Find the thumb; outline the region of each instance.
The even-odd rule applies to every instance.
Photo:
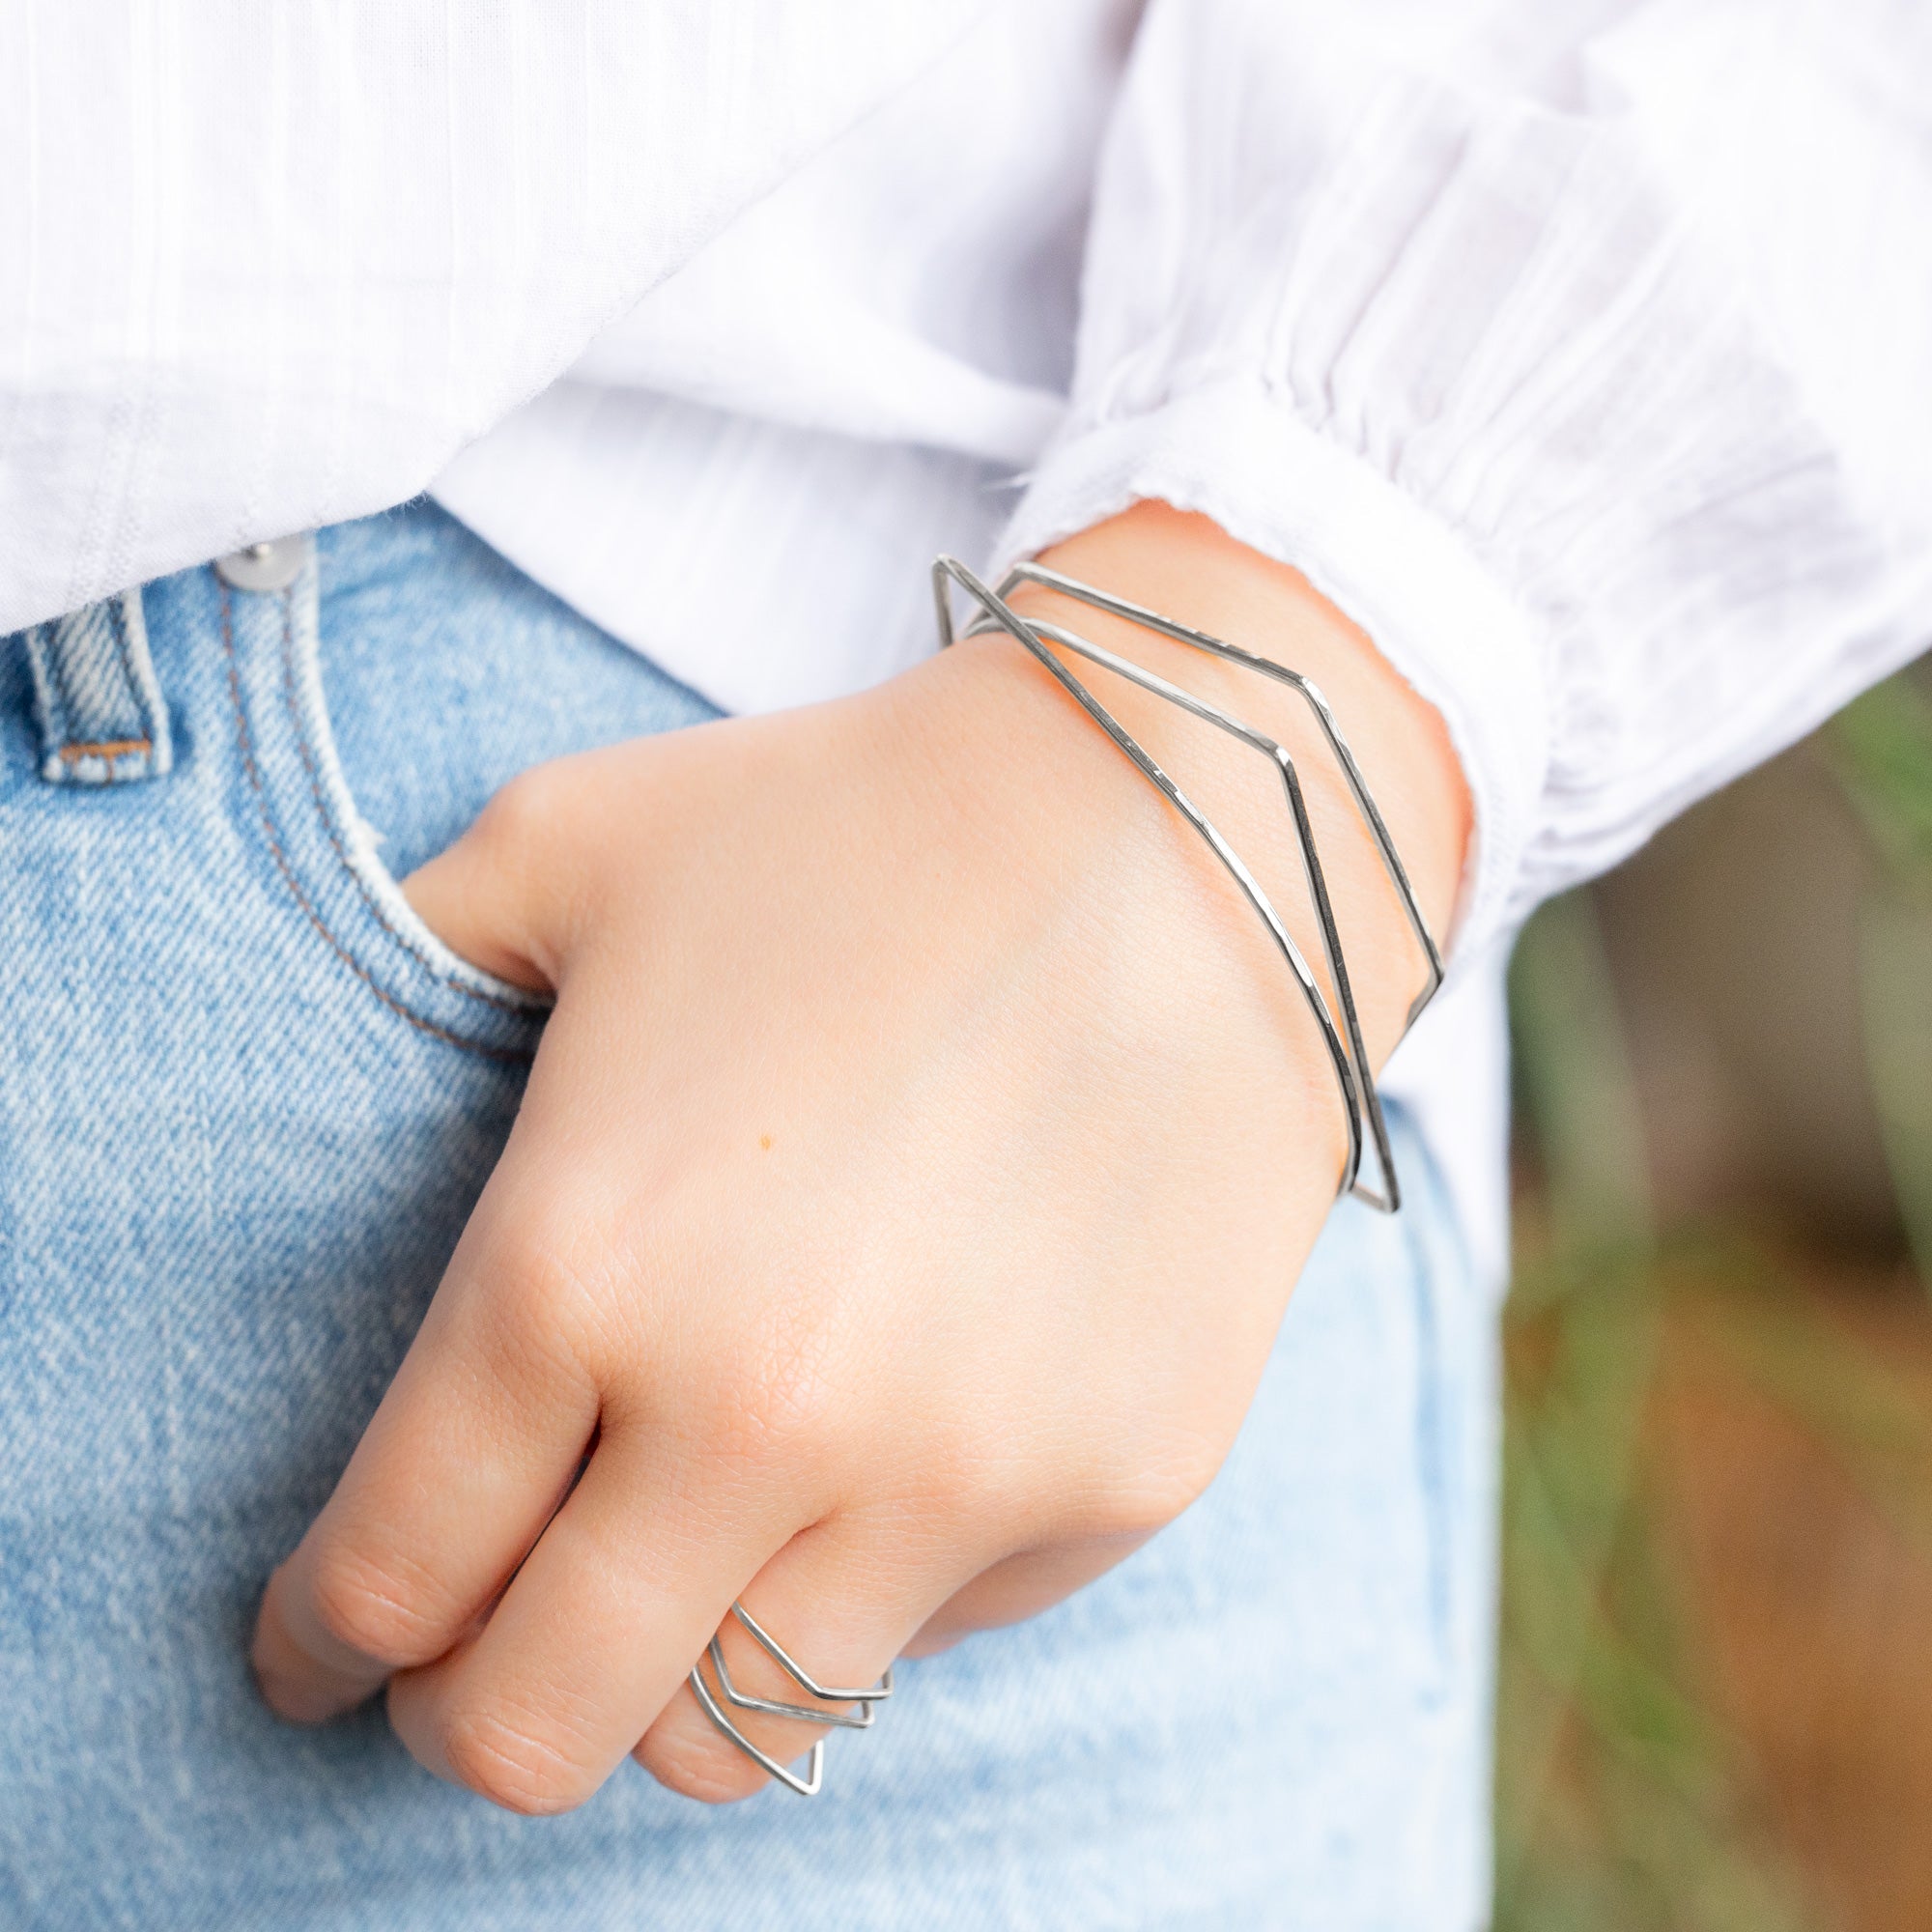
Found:
[[[456,842],[404,878],[400,888],[414,911],[446,946],[475,966],[510,983],[538,993],[557,990],[570,923],[564,775],[555,767],[537,767],[509,781]]]

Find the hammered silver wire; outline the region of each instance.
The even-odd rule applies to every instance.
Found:
[[[1060,626],[1035,621],[1030,628],[1191,713],[1267,755],[1280,771],[1296,830],[1298,849],[1347,1031],[1355,1089],[1348,1100],[1352,1116],[1358,1103],[1383,1179],[1380,1191],[1360,1179],[1362,1120],[1352,1123],[1350,1163],[1342,1187],[1379,1211],[1397,1212],[1402,1198],[1381,1102],[1370,1063],[1338,930],[1293,760],[1274,739],[1175,685]],[[1443,964],[1385,822],[1324,695],[1306,675],[1048,568],[1031,563],[1016,565],[1004,576],[995,601],[1002,603],[1021,583],[1035,582],[1289,686],[1307,704],[1333,753],[1423,954],[1426,980],[1408,1008],[1405,1027],[1412,1026],[1442,983]],[[942,643],[951,641],[952,622],[943,581],[957,574],[934,564]],[[1012,629],[983,599],[981,612],[966,635]],[[1133,756],[1121,732],[1109,733]],[[1133,758],[1145,773],[1149,761]]]
[[[1002,598],[1029,581],[1056,590],[1179,642],[1287,685],[1307,703],[1341,769],[1425,960],[1424,983],[1408,1006],[1404,1031],[1412,1026],[1442,984],[1444,970],[1439,952],[1421,912],[1398,851],[1357,762],[1322,692],[1307,675],[1037,563],[1022,563],[1011,568],[1001,582]],[[1368,1059],[1332,917],[1312,878],[1309,883],[1322,923],[1324,947],[1345,1010],[1361,1094],[1383,1180],[1381,1193],[1353,1179],[1350,1191],[1372,1207],[1391,1214],[1400,1208],[1401,1195],[1379,1094]],[[1210,716],[1188,695],[1169,685],[1159,694],[1200,716]],[[1139,669],[1105,653],[1114,669],[1145,685]],[[1303,844],[1304,870],[1312,833],[1297,811],[1297,830]],[[1059,639],[1079,650],[1085,642],[1065,632]],[[1221,716],[1209,720],[1229,728]]]
[[[1003,599],[1024,582],[1040,584],[1215,657],[1286,684],[1307,703],[1337,760],[1425,959],[1425,981],[1406,1015],[1405,1030],[1412,1026],[1441,984],[1444,968],[1392,838],[1329,704],[1314,681],[1286,667],[1043,566],[1025,562],[1009,570],[1000,586]],[[1348,1191],[1380,1212],[1399,1211],[1401,1193],[1379,1094],[1369,1060],[1333,915],[1317,870],[1309,871],[1313,832],[1291,785],[1304,869],[1321,927],[1324,951],[1344,1011],[1360,1095],[1383,1181],[1380,1192],[1351,1176]],[[1260,735],[1186,693],[1057,627],[1057,640],[1252,744]]]
[[[1383,1212],[1395,1212],[1401,1201],[1386,1128],[1314,832],[1293,756],[1278,742],[1207,701],[1060,626],[1034,619],[1034,631],[1105,668],[1236,738],[1269,758],[1281,777],[1295,830],[1304,881],[1317,916],[1324,955],[1334,981],[1355,1075],[1356,1093],[1365,1112],[1385,1191],[1369,1188],[1355,1172],[1344,1179],[1349,1192]]]
[[[720,1688],[726,1702],[738,1709],[763,1713],[794,1719],[824,1723],[843,1728],[869,1729],[874,1721],[872,1700],[858,1700],[859,1715],[818,1710],[808,1706],[758,1697],[739,1690],[730,1676],[719,1637],[714,1636],[706,1648]]]
[[[1288,667],[1038,564],[1028,562],[1012,566],[1002,581],[1000,595],[1007,597],[1021,582],[1031,582],[1061,592],[1175,640],[1288,685],[1307,702],[1341,768],[1425,959],[1425,982],[1408,1008],[1405,1025],[1412,1027],[1443,982],[1445,968],[1437,946],[1427,925],[1396,846],[1332,709],[1314,681]]]
[[[859,1717],[762,1698],[738,1690],[728,1672],[718,1634],[706,1646],[724,1699],[737,1708],[802,1721],[858,1729],[869,1729],[874,1719],[872,1705],[892,1697],[895,1674],[889,1665],[878,1684],[859,1690],[820,1686],[742,1605],[734,1601],[731,1611],[758,1644],[807,1693],[829,1702],[857,1703],[862,1708]],[[808,1797],[816,1796],[822,1786],[823,1740],[813,1742],[804,1778],[753,1743],[727,1715],[703,1678],[700,1660],[688,1678],[701,1709],[724,1736],[791,1792]]]
[[[1337,1192],[1352,1190],[1363,1152],[1362,1121],[1352,1062],[1322,994],[1305,959],[1264,891],[1217,829],[1162,768],[1046,644],[1037,626],[1020,616],[960,561],[942,554],[933,564],[933,585],[942,647],[953,642],[953,628],[947,583],[958,582],[997,626],[1023,645],[1067,691],[1149,781],[1201,835],[1263,921],[1293,975],[1311,1013],[1321,1029],[1341,1095],[1350,1149]],[[1310,838],[1304,848],[1304,862],[1320,867]]]
[[[890,1698],[894,1690],[893,1670],[889,1664],[878,1684],[862,1689],[846,1689],[821,1686],[784,1650],[740,1603],[733,1602],[732,1613],[753,1638],[795,1683],[812,1696],[827,1701],[868,1704]]]

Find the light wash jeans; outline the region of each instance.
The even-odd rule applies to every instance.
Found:
[[[1113,1575],[1042,1618],[908,1667],[873,1732],[832,1740],[826,1796],[809,1804],[777,1790],[719,1811],[669,1795],[629,1764],[579,1813],[544,1822],[509,1816],[416,1769],[372,1707],[319,1731],[285,1728],[256,1699],[244,1656],[261,1585],[323,1502],[408,1343],[510,1124],[542,1015],[444,952],[411,916],[392,880],[453,838],[503,779],[554,753],[704,718],[705,704],[560,606],[432,506],[323,531],[288,591],[233,590],[203,567],[0,648],[0,1924],[8,1928],[1470,1928],[1485,1916],[1493,1500],[1493,1309],[1468,1267],[1425,1148],[1397,1121],[1409,1205],[1398,1220],[1339,1208],[1298,1290],[1242,1437],[1206,1499]]]

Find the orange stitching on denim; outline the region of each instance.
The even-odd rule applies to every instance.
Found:
[[[456,1047],[495,1061],[527,1065],[535,1056],[525,1050],[493,1047],[453,1033],[418,1015],[388,994],[340,943],[316,911],[300,884],[276,835],[267,794],[255,758],[242,696],[233,629],[231,592],[225,582],[220,584],[221,628],[228,682],[244,769],[262,815],[265,835],[279,871],[309,923],[341,961],[361,980],[378,1000],[411,1025]]]
[[[344,870],[349,874],[369,912],[389,937],[442,983],[463,996],[520,1017],[533,1017],[531,1006],[465,983],[425,954],[412,939],[392,923],[384,906],[354,862],[327,803],[296,694],[294,671],[294,585],[282,592],[283,619],[282,684],[286,707],[317,811]]]
[[[88,756],[97,756],[109,759],[133,753],[152,752],[152,740],[144,738],[96,742],[78,742],[62,745],[57,754],[63,762],[72,762]]]

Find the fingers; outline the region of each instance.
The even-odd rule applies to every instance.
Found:
[[[434,1664],[395,1675],[387,1694],[390,1722],[414,1755],[431,1770],[516,1811],[537,1814],[568,1809],[593,1794],[670,1699],[740,1589],[789,1535],[798,1505],[783,1484],[749,1483],[714,1464],[700,1476],[661,1432],[635,1427],[605,1435],[580,1482],[481,1629]]]
[[[597,1351],[589,1309],[596,1287],[572,1275],[564,1236],[546,1243],[526,1215],[515,1239],[501,1231],[508,1216],[506,1171],[499,1169],[462,1241],[429,1315],[327,1506],[268,1587],[252,1655],[264,1696],[279,1714],[297,1721],[319,1721],[364,1699],[393,1671],[440,1657],[482,1615],[537,1538],[576,1475],[598,1421]]]
[[[961,1586],[972,1565],[957,1552],[926,1546],[856,1513],[816,1526],[790,1540],[736,1595],[756,1624],[820,1689],[874,1688],[921,1626]],[[820,1701],[761,1645],[753,1632],[729,1611],[728,1602],[714,1629],[724,1669],[707,1652],[696,1664],[715,1703],[753,1747],[801,1774],[811,1746],[838,1731],[870,1722],[863,1703]],[[722,1732],[684,1682],[636,1746],[637,1760],[669,1788],[708,1802],[724,1802],[754,1794],[770,1781],[768,1773]],[[816,1723],[750,1707],[762,1702],[826,1712],[827,1721]],[[891,1722],[892,1701],[883,1699],[870,1706],[870,1719]]]

